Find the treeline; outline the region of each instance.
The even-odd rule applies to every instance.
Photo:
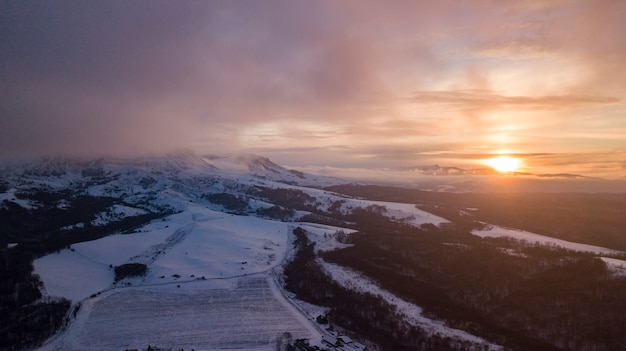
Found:
[[[305,231],[297,227],[294,231],[297,252],[293,259],[285,268],[286,288],[296,294],[300,299],[312,303],[331,307],[328,317],[330,323],[355,333],[361,337],[365,337],[385,350],[401,351],[405,350],[411,351],[482,350],[484,346],[431,334],[410,325],[397,313],[396,307],[388,303],[380,297],[371,294],[348,289],[340,285],[325,273],[315,260],[314,244],[307,239]]]
[[[481,221],[503,226],[521,229],[540,234],[571,241],[600,246],[626,251],[626,241],[623,236],[626,220],[622,210],[626,207],[626,193],[452,193],[421,191],[421,190],[387,186],[340,185],[327,188],[331,191],[376,200],[419,204],[420,208],[453,221]]]
[[[24,194],[18,195],[18,198],[34,200],[38,202],[38,207],[29,209],[24,208],[14,202],[4,201],[0,209],[0,231],[3,241],[14,242],[20,242],[36,240],[44,233],[56,231],[60,228],[73,225],[77,223],[88,223],[95,219],[94,215],[104,211],[116,202],[114,198],[87,196],[74,196],[64,193],[43,192],[39,191],[28,197]],[[57,205],[59,200],[67,201],[62,208]]]
[[[34,255],[28,252],[23,252],[17,249],[0,250],[0,350],[23,350],[35,347],[56,332],[60,326],[70,306],[70,302],[63,299],[42,302],[40,289],[42,284],[38,277],[32,274],[33,270],[32,262]]]
[[[97,214],[105,212],[120,201],[116,198],[85,195],[73,195],[68,191],[55,192],[41,191],[36,191],[29,193],[16,193],[16,197],[22,199],[28,199],[37,203],[37,207],[26,209],[14,202],[5,200],[0,208],[0,247],[6,247],[7,243],[19,243],[23,251],[28,251],[40,256],[59,250],[75,243],[94,240],[115,232],[128,232],[151,221],[169,215],[172,211],[164,210],[125,218],[102,225],[96,226],[91,224]],[[64,201],[63,206],[59,206],[60,201]],[[79,223],[83,226],[73,226]]]
[[[590,255],[541,246],[522,248],[516,242],[498,239],[481,239],[470,235],[461,228],[425,226],[419,229],[396,227],[391,230],[364,230],[351,236],[352,247],[322,254],[325,260],[351,268],[370,277],[387,290],[423,308],[427,315],[514,350],[626,350],[626,279],[612,276],[602,261]]]
[[[115,283],[125,278],[129,277],[133,277],[142,276],[146,274],[148,269],[147,265],[140,263],[128,263],[114,267],[115,279]]]
[[[203,197],[210,202],[220,205],[225,209],[232,212],[236,214],[244,214],[248,209],[248,200],[245,196],[236,195],[228,193],[208,193],[203,195]]]
[[[127,233],[148,223],[153,220],[166,216],[169,212],[151,213],[124,218],[115,222],[111,222],[100,226],[87,226],[80,228],[54,230],[50,232],[42,233],[34,239],[20,242],[20,248],[35,253],[38,257],[56,251],[66,248],[73,244],[83,242],[95,240],[116,232]]]
[[[300,190],[294,189],[284,189],[280,188],[276,189],[257,186],[249,190],[248,193],[251,197],[263,199],[273,204],[289,209],[305,211],[316,213],[319,212],[319,204],[317,199]]]
[[[83,195],[74,196],[67,192],[38,192],[15,194],[19,198],[37,201],[37,208],[26,209],[11,201],[4,201],[0,209],[0,350],[21,350],[33,348],[55,333],[59,329],[71,303],[65,299],[42,300],[41,289],[42,283],[37,275],[33,274],[33,260],[46,254],[69,247],[73,244],[97,239],[115,232],[129,232],[153,220],[171,214],[167,211],[155,212],[125,218],[99,226],[94,226],[89,223],[95,219],[97,214],[105,211],[120,200],[112,198]],[[16,247],[8,248],[6,243],[19,243]],[[65,206],[59,207],[59,201],[63,201]],[[72,226],[78,223],[83,223],[82,227]],[[120,274],[127,273],[123,268]]]

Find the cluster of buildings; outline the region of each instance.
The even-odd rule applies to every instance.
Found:
[[[354,341],[350,337],[334,332],[330,332],[322,337],[321,346],[311,345],[310,344],[308,339],[297,339],[291,347],[291,351],[366,351],[366,346]]]
[[[172,348],[163,348],[150,345],[147,345],[149,346],[145,349],[141,349],[141,350],[142,351],[173,351]],[[140,351],[140,350],[135,348],[136,349],[127,349],[124,351]],[[186,351],[182,348],[178,349],[175,351]],[[194,349],[190,350],[193,351],[194,351]]]

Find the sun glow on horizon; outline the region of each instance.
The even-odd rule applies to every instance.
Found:
[[[504,173],[508,173],[515,172],[519,171],[523,164],[521,159],[509,156],[499,156],[497,157],[491,158],[484,161],[485,164],[493,168],[499,172]]]

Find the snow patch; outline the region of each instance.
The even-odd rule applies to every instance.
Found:
[[[69,230],[80,229],[84,228],[85,224],[84,222],[80,222],[82,223],[78,223],[71,225],[65,226],[58,229],[62,230]]]
[[[140,209],[132,207],[120,205],[115,204],[106,211],[96,215],[96,219],[90,222],[94,226],[100,226],[105,225],[113,221],[118,221],[125,218],[130,217],[147,214],[147,211]]]
[[[485,340],[461,330],[448,327],[443,322],[427,318],[422,315],[423,310],[418,306],[404,300],[381,288],[374,282],[368,278],[344,267],[326,262],[321,259],[317,259],[319,263],[323,268],[336,282],[345,287],[354,290],[369,293],[378,296],[397,308],[398,313],[404,316],[406,321],[412,325],[432,334],[463,340],[478,344],[484,344],[487,350],[502,350],[501,346],[489,343]]]
[[[103,290],[109,287],[112,283],[114,279],[114,273],[108,266],[80,255],[68,249],[64,249],[57,253],[50,254],[34,261],[34,267],[35,273],[39,275],[44,285],[44,289],[48,295],[58,297],[63,297],[73,301],[80,301],[95,293]]]
[[[626,277],[626,261],[618,259],[605,257],[600,257],[607,265],[607,266],[615,275],[622,276]]]
[[[19,199],[15,194],[16,190],[17,189],[13,188],[8,191],[4,193],[0,193],[0,203],[3,203],[5,201],[12,202],[18,205],[23,208],[28,209],[33,209],[35,208],[34,204],[30,201],[26,199]]]
[[[517,240],[522,240],[532,243],[536,243],[554,245],[567,249],[575,251],[597,253],[595,254],[612,255],[620,254],[623,252],[602,247],[584,244],[572,242],[541,235],[521,230],[501,227],[493,225],[488,225],[485,229],[479,230],[473,230],[471,234],[483,237],[511,237]]]
[[[265,220],[253,217],[231,215],[204,209],[205,214],[212,214],[212,217],[196,222],[196,226],[191,230],[185,240],[175,246],[164,256],[157,259],[150,267],[151,271],[148,280],[152,282],[162,282],[188,278],[205,277],[205,279],[234,277],[267,271],[277,265],[285,254],[289,224],[280,222]]]
[[[333,226],[314,223],[300,222],[295,223],[307,232],[307,237],[310,241],[315,243],[316,249],[324,251],[330,251],[352,246],[348,244],[342,243],[343,239],[341,237],[347,238],[349,235],[356,232],[356,230]]]

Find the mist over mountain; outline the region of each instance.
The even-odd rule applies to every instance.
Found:
[[[597,193],[601,192],[618,193],[626,193],[626,180],[620,179],[608,179],[565,173],[545,173],[513,172],[503,173],[490,168],[465,168],[454,166],[426,165],[396,168],[352,168],[320,167],[312,166],[295,168],[304,172],[330,176],[363,183],[401,186],[430,191],[453,192],[574,192]]]
[[[158,156],[134,158],[84,158],[50,157],[6,165],[0,172],[0,237],[2,325],[0,347],[21,350],[113,350],[158,345],[169,348],[268,350],[279,344],[309,343],[333,350],[355,349],[390,350],[536,350],[586,349],[586,344],[611,349],[625,342],[622,334],[626,245],[623,239],[625,192],[593,193],[593,186],[609,190],[608,181],[571,175],[498,174],[488,170],[430,166],[365,171],[356,169],[304,171],[282,166],[265,157],[252,154],[200,155],[187,150]],[[597,342],[597,332],[583,333],[588,323],[597,323],[606,337]]]
[[[405,1],[322,1],[0,0],[0,351],[236,350],[241,351],[626,351],[626,143],[626,0]]]

